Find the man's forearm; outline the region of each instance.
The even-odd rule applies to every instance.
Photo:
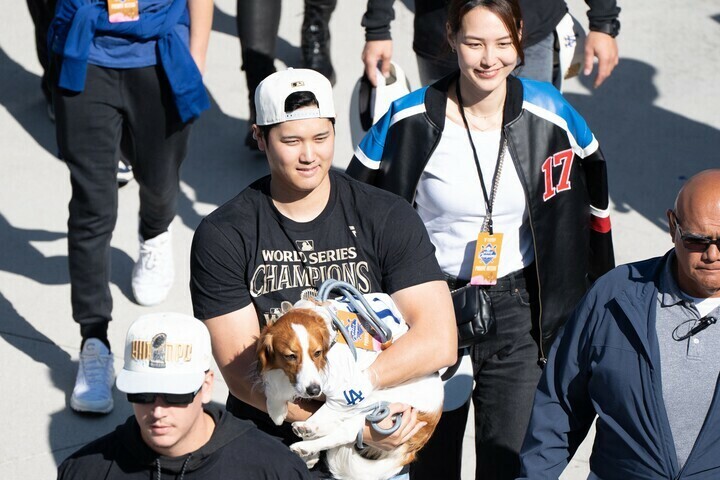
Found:
[[[370,367],[376,378],[371,378],[376,388],[384,388],[400,384],[409,380],[431,374],[443,368],[453,365],[457,358],[457,345],[456,338],[450,338],[446,333],[432,330],[428,331],[420,328],[411,328],[406,334],[401,337],[390,347],[381,353]],[[456,332],[451,332],[456,336]]]
[[[390,28],[391,21],[394,20],[394,13],[393,6],[394,0],[368,0],[366,10],[361,23],[366,30],[365,41],[386,40],[391,39]]]

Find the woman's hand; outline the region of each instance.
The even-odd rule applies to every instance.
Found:
[[[384,451],[390,451],[395,449],[406,442],[411,438],[422,428],[427,425],[427,422],[417,420],[417,411],[409,405],[401,403],[393,403],[388,406],[391,414],[379,423],[381,428],[390,428],[394,423],[393,418],[397,413],[402,413],[402,419],[400,427],[393,433],[389,435],[384,435],[377,432],[366,422],[363,432],[363,443]]]

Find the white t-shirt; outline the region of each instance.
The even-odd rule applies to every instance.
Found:
[[[474,158],[465,128],[446,118],[445,127],[438,145],[421,176],[415,199],[417,210],[427,229],[431,240],[437,249],[436,256],[443,272],[468,281],[470,277],[476,244],[486,213],[486,208]],[[494,232],[503,234],[501,253],[498,276],[502,277],[532,263],[534,256],[525,195],[508,149],[506,148],[497,194],[493,207],[493,218]],[[490,198],[500,139],[500,130],[483,132],[472,131],[473,142],[477,151],[487,193]]]

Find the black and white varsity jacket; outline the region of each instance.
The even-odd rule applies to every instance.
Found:
[[[593,281],[615,266],[609,216],[606,164],[597,141],[584,120],[551,84],[509,76],[503,119],[503,127],[510,153],[525,193],[533,242],[540,302],[533,329],[542,340],[539,354],[541,363],[545,358],[544,350]],[[347,170],[350,176],[403,196],[413,204],[420,177],[430,157],[438,144],[444,127],[448,88],[458,76],[457,71],[433,84],[415,91],[393,102],[388,112],[373,126],[360,143]]]

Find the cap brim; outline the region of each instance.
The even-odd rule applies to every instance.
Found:
[[[163,393],[180,394],[194,392],[200,388],[205,378],[205,372],[185,372],[181,373],[147,372],[136,372],[123,369],[118,375],[116,383],[118,390],[127,393]]]

